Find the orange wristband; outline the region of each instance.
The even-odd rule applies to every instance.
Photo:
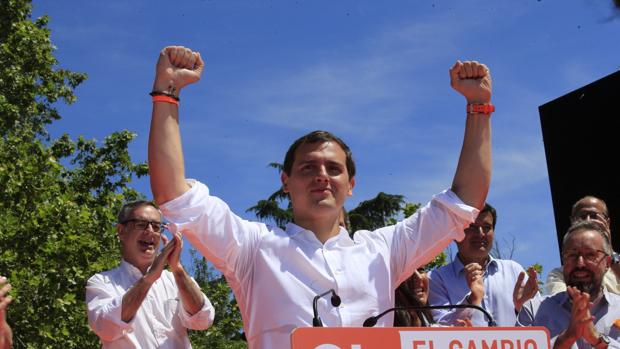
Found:
[[[466,109],[468,114],[477,113],[489,115],[495,111],[495,107],[492,103],[489,103],[485,104],[467,104],[467,108]]]
[[[157,102],[163,102],[173,104],[177,106],[178,107],[180,102],[172,97],[163,95],[154,95],[153,97],[152,95],[152,100],[154,103]]]

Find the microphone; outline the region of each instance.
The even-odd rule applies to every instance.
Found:
[[[375,326],[378,320],[385,315],[390,312],[398,310],[409,310],[442,309],[465,308],[471,308],[476,309],[484,313],[489,327],[496,327],[497,325],[495,321],[491,315],[483,308],[479,306],[470,304],[458,304],[454,305],[447,305],[425,306],[410,306],[396,307],[390,308],[375,316],[370,317],[365,320],[362,327],[371,327]]]
[[[331,298],[330,298],[332,306],[337,307],[341,304],[341,299],[336,293],[333,289],[331,289],[327,291],[314,297],[313,302],[313,327],[323,327],[322,321],[320,317],[318,316],[317,303],[320,298],[330,293],[332,294]]]

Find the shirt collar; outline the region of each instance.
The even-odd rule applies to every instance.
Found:
[[[611,297],[610,294],[606,288],[602,286],[602,297],[599,298],[598,302],[593,304],[592,309],[594,309],[599,307],[602,305],[611,304],[610,299],[611,301]]]
[[[123,272],[129,275],[137,280],[143,276],[141,271],[136,267],[127,261],[123,259],[122,259],[121,263],[120,268]]]
[[[339,233],[326,241],[324,245],[321,243],[313,232],[309,230],[299,226],[294,223],[289,223],[285,226],[285,230],[288,236],[292,238],[296,237],[300,239],[309,243],[318,245],[320,247],[353,246],[354,242],[351,238],[348,233],[345,229],[341,227]]]
[[[567,291],[563,291],[565,292],[561,292],[558,296],[559,296],[558,302],[564,306],[569,310],[570,310],[572,305],[570,297]],[[608,304],[610,304],[610,294],[604,286],[602,292],[603,295],[596,304],[593,305],[593,308],[597,308],[601,305]]]
[[[460,258],[456,255],[452,264],[453,264],[453,271],[455,275],[458,275],[464,271],[464,265]],[[484,268],[485,269],[485,273],[489,271],[496,271],[498,267],[498,263],[496,259],[494,258],[489,254],[488,259],[489,257],[489,261]]]

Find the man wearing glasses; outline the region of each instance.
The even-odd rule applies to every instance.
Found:
[[[609,292],[603,286],[603,279],[611,264],[611,249],[606,230],[600,224],[590,221],[581,221],[572,225],[564,237],[562,257],[564,278],[568,287],[565,291],[541,298],[531,300],[524,305],[518,317],[518,325],[529,326],[547,326],[552,338],[553,349],[580,348],[578,349],[593,348],[599,349],[620,347],[620,330],[618,322],[620,318],[620,296]]]
[[[214,308],[195,282],[184,269],[180,261],[182,246],[182,240],[179,233],[175,234],[170,242],[163,233],[164,229],[161,213],[152,202],[138,201],[124,205],[118,216],[117,234],[121,244],[122,260],[119,267],[95,275],[88,280],[86,291],[89,324],[101,340],[103,348],[192,348],[186,333],[188,328],[197,330],[206,329],[212,324],[214,317]],[[162,239],[165,245],[162,251],[158,254],[159,247]],[[163,270],[168,265],[171,271]]]
[[[611,244],[610,220],[609,213],[605,200],[592,196],[585,196],[579,200],[572,206],[570,220],[572,225],[581,221],[592,221],[601,225],[606,230],[607,238]],[[612,251],[612,264],[609,271],[605,275],[603,281],[603,286],[609,291],[616,294],[620,294],[619,280],[620,270],[620,256],[616,253]],[[562,267],[558,267],[550,271],[545,286],[546,293],[552,295],[566,290]]]
[[[492,315],[498,326],[514,326],[517,314],[523,304],[528,300],[537,295],[538,289],[536,272],[532,268],[528,269],[528,282],[523,283],[526,274],[522,266],[514,261],[493,258],[490,254],[493,247],[494,233],[497,216],[495,208],[487,203],[478,216],[475,222],[465,229],[465,237],[461,242],[457,242],[458,253],[454,261],[429,273],[430,283],[429,305],[440,305],[470,304],[482,307]],[[433,317],[438,323],[450,325],[459,325],[462,320],[469,320],[475,325],[482,325],[488,323],[481,312],[470,308],[433,310]]]

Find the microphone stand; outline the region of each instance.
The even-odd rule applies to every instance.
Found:
[[[332,294],[331,298],[330,298],[332,306],[337,307],[341,304],[341,299],[336,293],[333,289],[331,289],[327,291],[314,297],[313,302],[313,327],[323,327],[322,321],[320,317],[318,315],[317,303],[320,298],[330,293]]]
[[[397,310],[409,310],[442,309],[465,308],[469,308],[476,309],[480,311],[484,314],[487,321],[489,327],[496,327],[497,325],[492,316],[483,308],[479,306],[470,304],[458,304],[454,305],[447,305],[425,306],[414,306],[396,307],[390,308],[375,316],[370,317],[365,320],[362,327],[371,327],[375,326],[378,320],[385,315],[390,312]]]

